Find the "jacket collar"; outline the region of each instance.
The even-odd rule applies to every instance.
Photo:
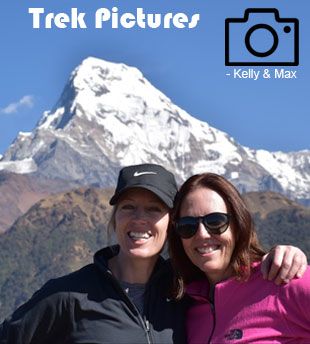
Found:
[[[192,298],[198,300],[205,300],[210,298],[210,285],[207,278],[202,279],[194,281],[189,283],[186,287],[186,294],[187,294]],[[261,262],[253,262],[251,265],[251,274],[250,279],[253,278],[253,274],[261,273],[260,270]],[[220,287],[224,286],[232,281],[236,283],[240,283],[233,275],[232,277],[217,283],[216,286],[220,286]],[[212,289],[211,292],[212,294]]]
[[[196,300],[204,300],[208,299],[210,288],[209,282],[208,281],[206,277],[205,279],[194,281],[190,283],[186,286],[186,294],[187,294],[192,298]]]
[[[106,273],[109,272],[108,265],[108,260],[115,256],[119,253],[120,247],[119,245],[112,245],[114,246],[109,246],[102,249],[96,252],[94,256],[94,263],[101,271]],[[167,261],[161,256],[160,255],[156,263],[151,276],[149,282],[155,278],[164,271],[171,270],[171,266],[169,261]]]

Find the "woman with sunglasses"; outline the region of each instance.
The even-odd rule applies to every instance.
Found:
[[[114,206],[110,223],[117,237],[118,245],[102,249],[95,254],[93,263],[69,275],[50,281],[34,295],[30,301],[18,309],[9,320],[0,327],[0,344],[54,344],[89,343],[161,343],[165,344],[186,342],[184,315],[184,302],[176,302],[169,297],[172,281],[172,271],[169,261],[165,261],[160,255],[166,239],[169,218],[177,188],[174,176],[161,166],[151,164],[124,167],[120,172],[114,196],[110,199],[110,204]],[[291,265],[290,255],[279,253],[274,256],[286,265]],[[303,269],[303,263],[293,262],[292,266],[295,272]],[[293,255],[303,259],[304,255],[296,248]],[[288,247],[282,250],[287,253],[292,249]],[[291,273],[284,268],[284,275]]]
[[[180,189],[168,234],[171,258],[177,274],[175,285],[175,293],[178,299],[186,293],[191,301],[187,316],[187,339],[189,344],[208,343],[310,343],[310,272],[308,268],[303,278],[294,280],[287,285],[278,285],[264,279],[260,272],[262,259],[265,253],[259,244],[249,211],[235,187],[224,178],[212,173],[207,173],[189,178]]]

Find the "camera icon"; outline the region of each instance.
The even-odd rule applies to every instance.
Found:
[[[299,21],[295,18],[280,18],[278,9],[273,8],[250,8],[245,10],[244,18],[227,18],[225,21],[225,66],[297,66],[299,63]]]

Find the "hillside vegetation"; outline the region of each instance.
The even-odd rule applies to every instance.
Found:
[[[20,217],[8,231],[0,236],[0,321],[31,296],[35,290],[42,286],[48,279],[62,275],[79,268],[91,262],[95,251],[111,242],[111,238],[107,235],[107,224],[111,209],[108,203],[112,191],[90,188],[82,188],[68,192],[50,196],[40,201],[30,208],[27,213]],[[253,214],[260,238],[265,247],[268,248],[276,244],[291,244],[302,248],[310,258],[310,209],[299,205],[276,193],[268,192],[264,193],[251,193],[243,195]]]

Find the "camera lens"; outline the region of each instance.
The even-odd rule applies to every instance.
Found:
[[[266,57],[272,54],[277,48],[279,41],[278,36],[275,30],[270,26],[266,24],[257,24],[250,28],[246,34],[245,39],[245,43],[246,47],[251,54],[258,57]],[[255,31],[260,29],[264,29],[268,31],[272,34],[273,38],[273,43],[270,49],[266,50],[265,52],[261,52],[254,49],[251,44],[250,41],[252,35]]]

